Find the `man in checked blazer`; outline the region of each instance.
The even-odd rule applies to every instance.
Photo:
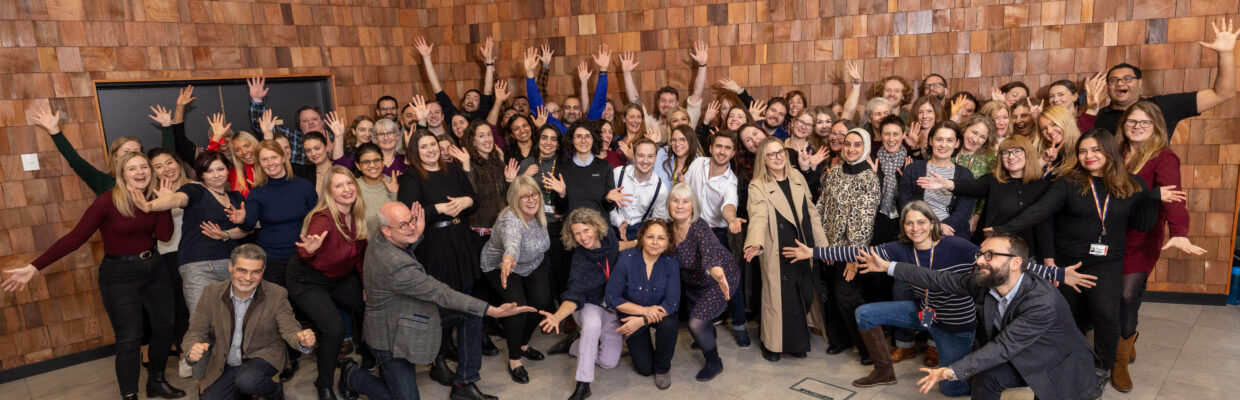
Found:
[[[891,262],[881,259],[874,251],[863,257],[865,272],[885,272],[912,285],[944,292],[968,295],[974,299],[984,334],[978,337],[982,347],[947,367],[921,369],[929,374],[918,382],[922,393],[927,393],[940,380],[971,379],[972,399],[998,399],[1005,388],[1029,386],[1040,399],[1099,399],[1109,377],[1104,370],[1096,369],[1096,357],[1076,326],[1065,300],[1051,283],[1034,274],[1024,274],[1029,253],[1028,245],[1018,236],[1000,231],[984,241],[976,257],[977,271],[964,275],[928,270],[911,264]]]
[[[453,400],[496,399],[482,392],[473,384],[478,380],[481,361],[481,317],[485,315],[498,318],[535,310],[531,307],[510,303],[492,308],[485,302],[456,291],[426,274],[423,267],[408,250],[418,242],[425,227],[424,210],[416,203],[407,208],[397,201],[381,205],[378,217],[379,227],[371,234],[364,261],[364,284],[366,295],[366,318],[364,330],[367,342],[372,349],[384,376],[378,377],[361,369],[351,359],[342,360],[339,392],[348,399],[355,399],[358,392],[372,398],[419,399],[414,365],[430,363],[439,351],[442,325],[463,325],[457,338],[458,344],[467,354],[460,362],[451,394]],[[460,312],[441,318],[439,312],[441,308]]]

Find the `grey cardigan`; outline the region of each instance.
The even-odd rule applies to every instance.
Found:
[[[367,296],[364,332],[367,342],[372,348],[391,352],[394,358],[404,359],[414,364],[429,364],[438,352],[441,340],[441,325],[438,309],[442,308],[456,310],[480,317],[484,315],[488,306],[486,302],[456,291],[428,275],[421,264],[408,252],[390,242],[377,228],[371,234],[364,261],[364,284]]]
[[[547,228],[534,220],[527,225],[514,213],[509,209],[505,209],[501,213],[494,226],[490,237],[481,252],[480,263],[482,272],[488,272],[500,268],[504,255],[512,255],[517,264],[511,272],[524,277],[533,272],[542,262],[543,256],[550,247],[550,241]]]

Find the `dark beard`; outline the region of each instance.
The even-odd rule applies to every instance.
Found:
[[[970,282],[975,285],[988,288],[992,288],[1005,284],[1008,278],[1008,274],[998,274],[995,270],[991,270],[986,274],[982,274],[979,272],[972,272],[970,275]]]

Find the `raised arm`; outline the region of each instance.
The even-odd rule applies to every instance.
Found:
[[[495,58],[493,54],[494,41],[492,36],[488,36],[485,41],[485,44],[479,48],[481,57],[484,62],[485,71],[484,75],[483,96],[493,95],[492,88],[494,84],[495,66]]]
[[[429,83],[433,92],[438,93],[443,91],[439,78],[433,64],[432,55],[434,45],[427,43],[424,37],[420,36],[415,38],[415,47],[420,54],[424,65]]]
[[[1215,39],[1212,43],[1198,42],[1202,47],[1213,50],[1218,54],[1218,74],[1211,89],[1205,89],[1197,92],[1197,109],[1198,113],[1204,112],[1221,104],[1236,95],[1237,87],[1235,64],[1233,53],[1238,34],[1240,34],[1240,30],[1233,31],[1233,20],[1227,19],[1220,30],[1220,25],[1212,22],[1212,27],[1215,33]]]
[[[500,80],[494,84],[494,92],[495,102],[501,104],[510,97],[510,93],[507,80]],[[498,121],[500,111],[500,107],[490,107],[487,114],[487,122],[494,126],[499,126],[501,122],[508,122],[506,121]]]
[[[695,61],[697,69],[694,82],[692,94],[687,98],[688,112],[690,116],[690,126],[696,126],[701,116],[701,108],[703,101],[703,93],[706,86],[706,82],[708,54],[707,46],[704,41],[698,41],[695,45],[694,52],[690,52],[690,57]]]
[[[635,56],[632,52],[628,52],[621,55],[620,59],[622,63],[622,69],[624,76],[626,93],[630,103],[635,103],[640,102],[640,93],[632,72],[641,62],[635,60]]]
[[[525,56],[524,63],[527,78],[526,83],[527,97],[529,101],[531,110],[536,110],[540,107],[544,106],[545,104],[534,76],[538,67],[538,59],[536,50],[533,48],[528,48]],[[553,124],[562,134],[567,130],[560,121],[554,117],[548,116],[548,122]]]
[[[611,56],[610,47],[603,43],[599,48],[598,54],[593,57],[599,72],[596,82],[595,92],[591,102],[582,99],[583,104],[589,104],[589,108],[587,111],[587,120],[594,120],[602,118],[602,114],[606,106],[608,86],[608,73]]]
[[[852,61],[847,61],[845,66],[850,88],[840,116],[838,116],[840,120],[852,120],[856,114],[856,110],[859,104],[861,88],[861,74],[856,64]]]
[[[590,77],[592,74],[584,58],[578,62],[578,75],[580,82],[579,90],[580,102],[583,107],[588,107],[591,105],[590,98],[588,91],[588,84]],[[588,115],[590,109],[586,109],[585,113],[587,116],[586,120],[589,120]]]
[[[97,196],[111,189],[115,184],[114,178],[106,172],[100,170],[80,156],[74,147],[61,132],[59,125],[61,115],[60,111],[52,112],[51,107],[47,105],[36,105],[30,112],[29,117],[39,126],[43,127],[51,137],[58,150],[73,170],[92,190]]]

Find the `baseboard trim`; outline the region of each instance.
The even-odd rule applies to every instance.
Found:
[[[114,355],[115,352],[114,345],[107,345],[101,347],[50,359],[6,370],[0,371],[0,383],[5,383],[22,379],[55,370],[103,358]]]
[[[1179,292],[1171,292],[1147,291],[1143,296],[1143,301],[1148,302],[1199,305],[1222,306],[1226,305],[1226,295],[1222,294],[1189,293]]]

